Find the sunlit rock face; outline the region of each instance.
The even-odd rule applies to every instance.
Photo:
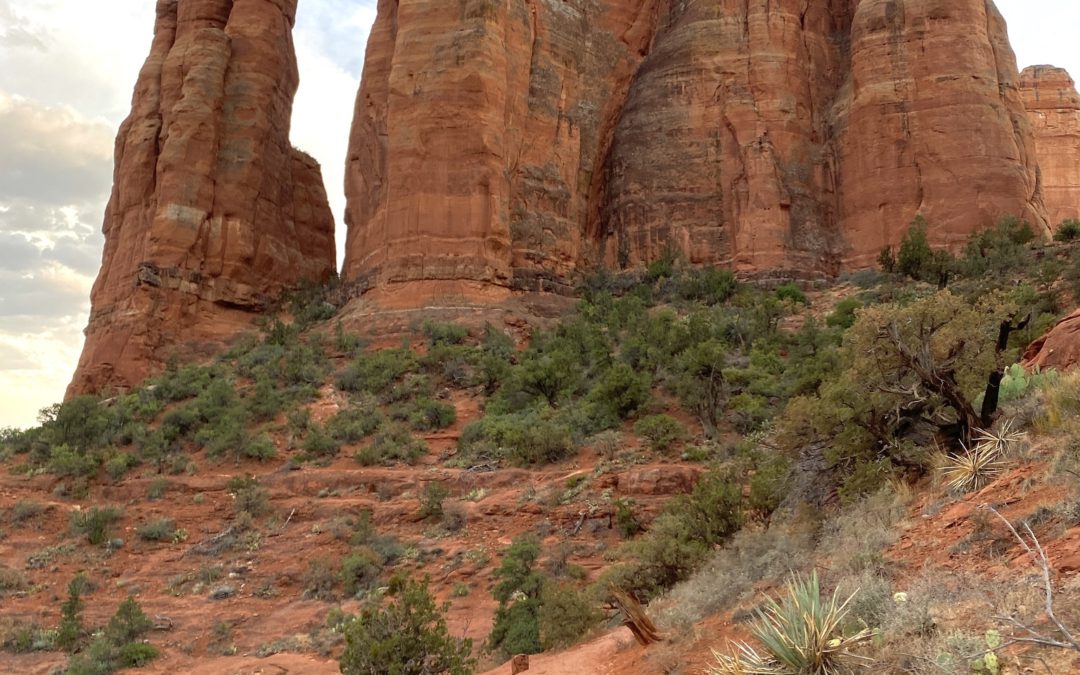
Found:
[[[159,0],[152,48],[136,84],[131,111],[116,140],[114,185],[103,223],[106,241],[101,270],[92,291],[92,310],[83,353],[68,395],[126,387],[140,382],[176,349],[210,348],[247,327],[271,299],[302,280],[325,280],[335,271],[334,226],[318,163],[289,144],[290,117],[298,76],[291,35],[297,0]]]
[[[1035,135],[1035,142],[1048,215],[1051,224],[1055,226],[1066,220],[1080,218],[1080,97],[1068,72],[1060,68],[1042,65],[1026,68],[1021,75],[1021,85],[1024,103]]]
[[[695,263],[724,265],[748,274],[814,277],[871,265],[883,246],[896,243],[917,213],[929,220],[932,243],[952,246],[1004,215],[1019,215],[1043,230],[1047,224],[1033,141],[1003,18],[987,0],[710,0],[524,0],[435,3],[428,0],[380,0],[355,111],[346,178],[348,238],[343,276],[373,297],[401,306],[467,301],[490,302],[515,290],[564,291],[589,267],[636,267],[673,250]]]

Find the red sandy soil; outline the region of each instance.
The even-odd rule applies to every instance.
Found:
[[[335,563],[350,548],[326,529],[331,520],[371,510],[378,532],[395,534],[413,555],[396,567],[418,576],[429,576],[433,593],[452,604],[447,618],[452,633],[481,643],[489,633],[496,604],[491,596],[492,574],[502,552],[518,533],[540,531],[548,551],[563,541],[573,546],[570,560],[594,578],[611,563],[603,557],[621,541],[610,517],[614,498],[631,497],[646,520],[673,494],[690,490],[701,467],[669,462],[625,463],[606,472],[594,473],[599,459],[586,449],[574,462],[533,470],[511,468],[478,472],[444,467],[443,461],[453,455],[461,428],[478,414],[476,401],[455,395],[459,422],[453,428],[427,437],[431,452],[417,467],[359,467],[346,447],[332,464],[289,470],[285,460],[295,451],[281,451],[274,462],[214,463],[198,453],[196,475],[161,476],[142,466],[117,483],[95,480],[88,499],[72,500],[54,495],[62,481],[52,476],[23,477],[0,471],[0,518],[22,499],[42,502],[48,510],[21,528],[0,520],[0,563],[25,573],[33,589],[2,599],[0,626],[33,622],[45,628],[56,626],[69,579],[83,570],[98,588],[86,596],[85,626],[102,626],[130,592],[146,612],[163,626],[149,637],[163,654],[141,673],[337,673],[336,652],[324,658],[312,653],[254,657],[259,647],[288,637],[306,644],[308,634],[323,627],[330,603],[303,598],[304,578],[311,560],[324,557]],[[223,530],[232,518],[233,506],[225,485],[232,476],[248,473],[257,476],[269,492],[272,515],[260,522],[260,536],[247,547],[210,557],[193,552],[193,547]],[[124,517],[111,534],[124,540],[123,548],[111,554],[68,532],[72,511],[102,505],[121,506]],[[451,535],[416,517],[424,483],[441,480],[451,490],[445,506],[458,505],[468,514],[465,528]],[[46,673],[66,661],[63,654],[8,655],[0,672]],[[141,541],[135,532],[139,525],[167,516],[188,534],[180,543]],[[169,589],[170,580],[186,574],[193,577],[208,565],[221,565],[223,577],[201,587],[190,581],[173,594]],[[45,548],[66,543],[75,547],[40,569],[27,569],[27,558]],[[316,420],[331,416],[342,399],[329,389],[312,408]],[[578,475],[592,476],[583,491],[559,503],[569,478]],[[162,500],[148,500],[149,485],[161,477],[170,483]],[[227,584],[237,589],[231,599],[211,600],[209,590]],[[221,621],[233,625],[227,639],[215,638],[214,629]],[[452,597],[452,588],[462,582],[470,587],[467,597]],[[465,496],[481,491],[484,498],[469,502]],[[632,446],[622,452],[642,459]],[[344,602],[346,611],[355,610],[356,602]]]

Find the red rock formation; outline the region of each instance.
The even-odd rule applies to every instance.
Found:
[[[585,214],[596,207],[605,148],[631,78],[652,36],[657,10],[657,0],[604,1],[582,9],[578,3],[546,3],[529,0],[495,3],[485,0],[445,3],[410,0],[380,0],[378,16],[370,37],[349,150],[346,189],[349,228],[344,277],[380,289],[394,282],[425,281],[433,293],[480,294],[510,287],[546,290],[567,283],[581,255]]]
[[[852,63],[850,108],[839,144],[840,180],[843,207],[840,227],[845,243],[844,264],[857,267],[869,267],[884,243],[897,243],[915,214],[921,213],[930,224],[930,244],[958,246],[974,231],[990,225],[1003,215],[1016,215],[1045,230],[1047,223],[1038,182],[1033,137],[1020,96],[1017,67],[1003,19],[991,0],[860,0],[851,34]]]
[[[290,115],[298,77],[291,35],[297,0],[158,0],[154,42],[135,89],[132,109],[116,140],[114,187],[104,218],[105,248],[102,267],[92,292],[92,307],[84,350],[68,395],[138,383],[175,348],[205,342],[215,343],[245,328],[267,301],[303,279],[323,280],[335,271],[333,222],[317,162],[289,145]]]
[[[1072,79],[1064,69],[1048,66],[1031,66],[1021,73],[1021,86],[1024,102],[1035,136],[1036,147],[1048,215],[1052,225],[1056,226],[1065,220],[1080,218],[1080,99]]]
[[[1060,321],[1043,336],[1029,346],[1022,357],[1022,364],[1030,370],[1039,369],[1044,370],[1052,368],[1061,371],[1070,370],[1080,363],[1080,308]]]
[[[1021,215],[1040,228],[1046,225],[1030,130],[1019,93],[1016,67],[1001,16],[989,0],[751,0],[688,3],[669,0],[599,0],[593,4],[470,0],[450,6],[425,0],[380,0],[357,104],[346,180],[349,232],[343,275],[397,306],[430,303],[438,294],[489,302],[513,289],[558,290],[573,283],[576,270],[599,263],[622,267],[646,263],[673,246],[694,262],[727,265],[743,271],[812,275],[871,265],[883,245],[896,243],[918,212],[930,222],[933,243],[951,246],[1005,214]]]

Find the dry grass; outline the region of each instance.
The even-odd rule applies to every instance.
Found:
[[[813,532],[809,527],[775,528],[748,528],[741,530],[701,569],[685,582],[678,585],[651,605],[650,609],[655,615],[659,624],[669,632],[684,636],[690,633],[694,624],[706,617],[732,608],[751,593],[755,584],[763,580],[779,581],[806,563],[813,550]]]

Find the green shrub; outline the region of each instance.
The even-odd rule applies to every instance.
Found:
[[[571,429],[550,411],[542,412],[531,411],[504,415],[488,415],[467,425],[464,429],[459,440],[459,449],[465,461],[506,461],[516,466],[524,466],[554,463],[570,457],[578,451]]]
[[[97,635],[87,648],[74,657],[69,664],[68,675],[107,675],[123,668],[142,667],[158,656],[158,649],[141,641],[154,626],[133,598],[130,597],[121,604],[104,631]]]
[[[427,675],[431,673],[450,675],[470,675],[475,667],[475,661],[471,658],[472,644],[470,640],[459,640],[450,636],[444,616],[449,605],[437,606],[427,589],[427,583],[396,577],[390,582],[388,591],[389,603],[370,601],[361,608],[359,615],[343,627],[347,644],[339,662],[343,675],[368,675],[372,673],[393,673],[397,675]]]
[[[686,432],[682,424],[677,420],[667,415],[662,414],[643,417],[634,424],[634,432],[639,436],[649,441],[649,448],[656,452],[667,452],[672,446],[685,438]]]
[[[162,518],[140,525],[137,529],[137,534],[142,540],[156,542],[171,541],[177,532],[174,521],[168,518]]]
[[[70,446],[71,450],[80,455],[85,455],[88,451],[102,447],[111,442],[112,435],[118,431],[123,422],[116,414],[113,408],[103,406],[97,397],[84,395],[72,398],[62,403],[55,404],[42,410],[38,417],[42,430],[43,439],[49,446]]]
[[[809,305],[809,300],[800,287],[793,282],[789,282],[778,287],[774,293],[778,301],[794,304]]]
[[[57,631],[44,629],[34,624],[14,626],[11,630],[0,636],[0,649],[15,654],[20,654],[38,651],[54,651],[56,647],[55,640]]]
[[[592,416],[598,420],[597,431],[615,426],[620,419],[625,419],[636,413],[648,403],[651,390],[651,379],[647,373],[636,372],[626,363],[616,363],[603,372],[597,383],[589,392],[585,400],[595,408]]]
[[[1013,361],[1017,354],[1013,347],[998,355],[996,347],[1000,325],[1019,309],[1009,296],[994,292],[974,302],[947,290],[901,304],[878,304],[862,308],[854,325],[847,332],[839,360],[844,369],[823,381],[815,394],[791,401],[776,425],[781,448],[793,453],[813,442],[825,443],[824,455],[836,477],[842,480],[841,495],[848,500],[875,490],[900,468],[911,473],[925,472],[929,467],[929,447],[935,439],[950,435],[959,440],[965,427],[978,427],[980,414],[973,404],[986,387],[988,375],[996,370],[998,359]]]
[[[15,527],[23,527],[31,521],[36,520],[38,516],[45,512],[46,508],[42,503],[32,500],[20,500],[13,505],[9,513],[8,520],[9,524]]]
[[[707,559],[714,547],[738,531],[743,522],[741,484],[728,472],[714,471],[702,477],[691,494],[675,498],[666,505],[663,512],[653,521],[647,532],[636,540],[627,542],[619,549],[622,563],[604,573],[598,586],[605,589],[612,584],[643,599],[649,599],[685,579]]]
[[[138,459],[127,453],[121,452],[114,455],[105,462],[105,471],[111,480],[117,481],[121,478],[132,468],[138,465]]]
[[[260,485],[259,480],[252,476],[234,476],[227,482],[227,490],[233,498],[233,508],[236,515],[246,514],[252,517],[258,517],[263,515],[268,511],[269,495],[268,491]]]
[[[541,652],[539,617],[544,579],[542,575],[534,569],[540,554],[540,541],[535,535],[527,534],[516,538],[504,554],[502,562],[493,574],[497,582],[492,594],[499,604],[487,645],[492,651],[497,651],[507,658],[516,654],[532,654]]]
[[[892,274],[898,271],[898,262],[891,246],[885,246],[880,252],[877,258],[877,263],[881,271],[887,274]]]
[[[138,642],[133,642],[121,646],[119,651],[118,660],[121,668],[139,668],[143,667],[156,658],[159,654],[159,650],[151,644]]]
[[[387,465],[402,462],[409,464],[414,464],[423,456],[428,453],[429,449],[424,441],[413,437],[408,429],[396,424],[391,424],[383,427],[376,436],[372,444],[356,452],[354,457],[361,465],[368,466],[383,464]]]
[[[317,322],[326,321],[334,317],[337,312],[337,307],[329,301],[329,292],[336,283],[336,279],[329,284],[325,284],[312,280],[305,281],[288,295],[288,309],[296,325],[302,329],[307,327]]]
[[[416,369],[418,364],[416,357],[409,349],[385,349],[358,355],[354,361],[337,376],[337,387],[350,392],[368,392],[374,394],[380,394],[389,388],[395,381]]]
[[[732,389],[726,377],[729,349],[724,342],[716,338],[710,338],[692,346],[683,351],[675,360],[669,386],[686,408],[696,413],[710,435],[715,434],[721,423],[726,405]]]
[[[621,536],[625,539],[629,539],[641,532],[643,528],[636,515],[634,509],[635,503],[631,498],[617,498],[614,503],[615,511],[615,524]]]
[[[778,507],[787,493],[788,486],[788,478],[791,471],[791,463],[783,454],[775,452],[767,452],[764,457],[760,458],[750,482],[748,501],[749,508],[762,516],[768,516]]]
[[[933,263],[933,252],[929,244],[927,236],[927,222],[920,214],[915,219],[903,237],[901,243],[896,263],[896,271],[903,275],[919,280],[924,280]]]
[[[544,650],[564,649],[584,640],[591,630],[597,626],[603,617],[603,613],[583,594],[570,584],[547,582],[542,591],[538,620],[540,643]]]
[[[368,437],[377,431],[383,423],[383,417],[372,401],[363,406],[355,408],[350,407],[339,411],[327,422],[326,430],[333,439],[345,443],[354,443]]]
[[[414,403],[408,418],[413,429],[420,431],[432,431],[446,428],[454,424],[456,420],[456,409],[453,405],[426,398],[421,398]]]
[[[427,339],[430,346],[445,345],[458,345],[464,343],[469,336],[469,332],[467,328],[458,324],[429,321],[425,321],[422,326],[422,333]]]
[[[673,245],[668,245],[661,252],[658,258],[648,264],[646,275],[646,279],[650,282],[655,282],[661,279],[672,277],[675,272],[676,265],[679,261],[681,257],[680,252]]]
[[[169,480],[163,478],[159,478],[150,483],[147,493],[147,498],[152,501],[156,501],[162,499],[170,486]]]
[[[84,511],[76,511],[71,514],[71,528],[74,534],[85,536],[88,542],[93,545],[104,545],[109,539],[110,527],[121,519],[121,510],[115,507],[94,507]]]
[[[449,495],[449,490],[442,482],[430,482],[425,484],[422,494],[419,515],[422,519],[439,518],[443,517],[443,502]]]
[[[707,305],[719,305],[729,300],[738,289],[738,282],[730,271],[714,267],[706,267],[689,270],[678,279],[677,288],[677,295],[685,300],[701,302]]]
[[[113,644],[122,645],[133,642],[142,638],[153,628],[153,623],[145,614],[133,597],[129,597],[119,605],[116,613],[110,620],[104,632],[105,637],[110,640]]]
[[[1062,242],[1071,242],[1080,239],[1080,220],[1074,219],[1069,219],[1064,221],[1059,225],[1054,234],[1054,240]]]
[[[87,579],[81,573],[76,575],[68,582],[68,597],[61,606],[61,618],[57,630],[55,641],[56,646],[64,651],[73,652],[82,644],[85,633],[82,622],[82,614],[85,604],[82,599],[82,594],[88,583]]]
[[[366,547],[361,547],[349,553],[342,559],[340,577],[344,591],[348,597],[354,597],[362,591],[370,590],[376,583],[381,572],[384,560],[374,551]]]
[[[853,298],[847,298],[837,303],[833,311],[826,319],[826,325],[831,328],[836,328],[841,330],[845,330],[851,327],[854,323],[856,319],[856,312],[862,305],[859,301]]]
[[[342,576],[328,558],[320,557],[309,561],[308,570],[303,579],[304,593],[305,598],[329,602],[337,599],[337,585]]]
[[[497,399],[507,410],[519,410],[532,404],[539,396],[550,406],[555,407],[560,401],[572,395],[581,384],[582,375],[573,355],[565,351],[558,351],[547,353],[539,353],[529,350],[523,358],[521,363],[510,371],[507,381],[499,390]]]
[[[966,277],[978,278],[990,274],[999,274],[1028,265],[1032,258],[1027,245],[1037,237],[1029,224],[1015,217],[1004,217],[992,227],[975,233],[968,239],[960,266]]]
[[[339,440],[318,424],[312,423],[303,444],[304,454],[310,457],[333,457],[339,452]],[[346,437],[351,436],[357,429],[351,425],[338,426],[337,431]]]
[[[48,468],[50,472],[63,477],[83,477],[95,475],[100,465],[100,459],[96,454],[92,454],[85,451],[80,451],[63,444],[52,448]]]
[[[270,460],[276,457],[276,449],[271,439],[266,434],[262,434],[254,438],[248,440],[244,445],[242,449],[243,456],[260,461],[265,461]]]

